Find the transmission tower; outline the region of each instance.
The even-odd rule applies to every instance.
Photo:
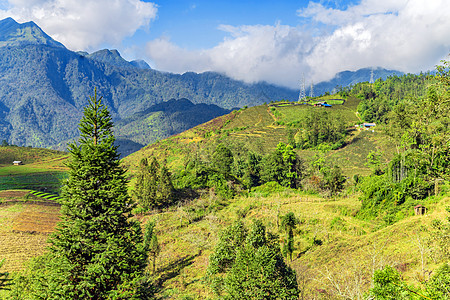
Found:
[[[298,102],[302,102],[306,101],[306,93],[305,80],[304,75],[302,75],[302,79],[300,85],[300,90]]]
[[[373,67],[371,70],[370,79],[369,83],[372,84],[374,83],[374,72]]]
[[[311,82],[310,91],[310,98],[313,98],[314,96],[314,86],[313,82]]]

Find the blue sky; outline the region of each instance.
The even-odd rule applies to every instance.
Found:
[[[265,0],[255,1],[244,1],[240,0],[218,1],[196,0],[198,1],[172,0],[167,1],[155,1],[158,6],[158,18],[152,22],[151,27],[147,35],[139,36],[144,39],[148,38],[153,39],[165,35],[170,36],[173,41],[183,48],[194,49],[212,47],[221,42],[227,34],[219,29],[220,25],[233,25],[231,26],[264,24],[272,25],[278,22],[289,25],[296,26],[300,24],[301,20],[296,13],[297,9],[307,6],[308,1],[269,1]]]
[[[235,79],[251,82],[264,81],[297,89],[301,76],[314,83],[332,78],[337,72],[377,66],[407,72],[417,72],[430,70],[450,53],[450,0],[367,0],[329,1],[323,0],[309,1],[229,0],[225,1],[185,0],[0,0],[0,18],[12,17],[19,22],[34,21],[47,33],[70,49],[92,52],[105,48],[116,49],[127,59],[144,59],[155,69],[176,73],[214,71],[223,73]]]

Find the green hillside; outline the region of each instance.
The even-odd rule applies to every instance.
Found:
[[[264,228],[271,234],[257,235],[250,229],[244,245],[271,243],[284,255],[283,263],[295,270],[300,299],[424,299],[447,299],[450,270],[446,264],[449,260],[450,203],[449,166],[449,110],[448,65],[435,76],[427,75],[393,77],[370,84],[362,83],[322,98],[308,99],[307,103],[272,102],[231,112],[176,135],[156,142],[124,158],[122,162],[128,169],[129,193],[137,202],[134,218],[140,220],[143,227],[153,223],[159,249],[148,265],[148,276],[155,299],[221,299],[242,278],[246,283],[255,282],[254,273],[263,278],[266,265],[261,265],[261,272],[237,257],[243,253],[255,258],[259,252],[238,244],[242,231],[231,231],[237,228]],[[28,201],[26,192],[0,191],[0,199],[8,203],[0,205],[1,239],[9,242],[0,244],[1,253],[7,254],[4,268],[19,283],[14,291],[25,294],[34,286],[26,284],[39,274],[39,264],[28,268],[21,261],[44,253],[45,235],[52,230],[59,213],[53,209],[41,214],[43,204]],[[211,272],[211,265],[222,259],[231,265],[215,273]],[[17,244],[26,246],[31,243],[35,246],[25,253],[17,250]],[[287,215],[295,219],[291,233],[286,227]],[[53,159],[28,164],[42,167]],[[363,122],[377,123],[375,127],[360,127]],[[33,235],[27,236],[30,227],[35,229]]]
[[[169,166],[175,170],[183,165],[184,159],[194,151],[205,152],[212,151],[217,143],[225,143],[237,152],[248,151],[254,151],[262,155],[274,150],[279,142],[288,143],[289,130],[298,132],[298,128],[288,125],[300,121],[313,112],[325,111],[330,114],[331,118],[341,120],[347,129],[346,146],[334,151],[327,151],[325,155],[329,161],[337,163],[349,177],[355,174],[367,174],[371,170],[365,165],[366,158],[370,151],[377,149],[383,153],[383,161],[387,162],[394,150],[385,135],[378,130],[374,132],[354,130],[354,125],[361,122],[357,115],[356,110],[360,100],[354,97],[350,97],[342,104],[334,105],[330,108],[314,107],[314,103],[323,99],[317,98],[305,105],[297,105],[290,103],[284,105],[275,103],[242,109],[193,128],[177,135],[150,145],[137,152],[130,155],[123,160],[132,171],[136,169],[141,158],[154,155],[160,159],[167,159]],[[300,157],[307,161],[312,161],[321,151],[309,149],[303,150],[297,149],[296,151]],[[333,98],[340,98],[339,94]]]
[[[61,180],[65,178],[67,169],[64,164],[68,156],[67,153],[43,148],[20,147],[16,146],[4,146],[0,148],[0,190],[25,189],[39,190],[58,193],[61,185]],[[13,165],[13,161],[21,161],[23,165]]]

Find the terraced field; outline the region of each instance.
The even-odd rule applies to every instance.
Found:
[[[27,261],[31,258],[44,253],[49,233],[53,232],[56,224],[59,220],[59,214],[60,206],[54,202],[49,200],[44,201],[40,198],[30,195],[28,191],[0,191],[0,252],[5,262],[2,269],[11,272],[22,270],[26,265]]]

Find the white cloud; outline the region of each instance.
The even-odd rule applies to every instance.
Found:
[[[322,1],[310,2],[306,8],[297,11],[299,22],[307,27],[294,27],[280,24],[270,25],[251,25],[235,26],[223,25],[218,28],[227,33],[227,37],[214,47],[208,49],[188,50],[179,47],[166,36],[148,42],[145,51],[154,68],[166,71],[181,73],[188,71],[201,72],[210,70],[224,73],[233,78],[249,82],[264,81],[297,88],[303,72],[308,80],[316,82],[332,78],[336,72],[372,66],[379,66],[407,72],[416,72],[430,69],[450,52],[450,2],[446,0],[361,0],[359,4],[351,5],[344,10],[324,6]],[[125,37],[131,36],[140,28],[149,27],[150,22],[156,18],[157,5],[139,0],[0,0],[0,18],[11,17],[20,22],[34,21],[46,32],[72,50],[94,50],[105,44],[121,48],[120,44]],[[132,47],[125,51],[140,52]]]
[[[314,50],[306,59],[314,71],[311,76],[319,78],[324,78],[344,69],[353,70],[368,66],[381,66],[407,72],[416,72],[432,68],[438,62],[450,52],[450,19],[447,14],[450,9],[450,3],[445,0],[426,1],[420,0],[399,1],[379,0],[364,0],[359,4],[349,8],[345,11],[333,10],[311,2],[306,9],[298,12],[300,16],[313,18],[317,22],[336,26],[335,30],[330,34],[320,38],[315,46]]]
[[[300,60],[311,50],[312,39],[309,34],[288,26],[278,24],[274,26],[265,26],[261,25],[236,27],[230,26],[221,26],[221,29],[229,33],[230,37],[226,39],[215,47],[207,50],[191,51],[180,48],[172,43],[168,38],[153,40],[147,44],[147,55],[153,62],[157,69],[180,73],[187,71],[201,72],[211,70],[224,73],[231,77],[248,82],[267,81],[275,84],[297,86],[302,72],[306,72],[308,66]]]
[[[33,21],[56,40],[73,50],[91,50],[103,44],[119,45],[125,37],[133,35],[137,29],[148,26],[151,20],[156,17],[157,5],[137,0],[97,0],[93,1],[87,0],[8,0],[8,9],[0,10],[0,18],[11,17],[20,22]]]
[[[331,79],[338,71],[351,70],[373,66],[395,69],[405,72],[415,72],[429,70],[450,52],[450,19],[448,15],[450,4],[447,0],[401,0],[397,1],[385,0],[363,0],[358,4],[350,6],[345,10],[328,8],[316,2],[310,2],[306,8],[298,11],[299,17],[314,24],[323,24],[321,31],[283,25],[265,26],[261,25],[233,27],[224,25],[219,28],[230,35],[214,48],[192,51],[182,49],[172,43],[167,38],[150,41],[147,46],[147,54],[156,68],[168,71],[181,73],[185,71],[201,72],[207,70],[222,72],[234,78],[252,82],[263,80],[274,83],[297,88],[302,74],[315,82]]]

